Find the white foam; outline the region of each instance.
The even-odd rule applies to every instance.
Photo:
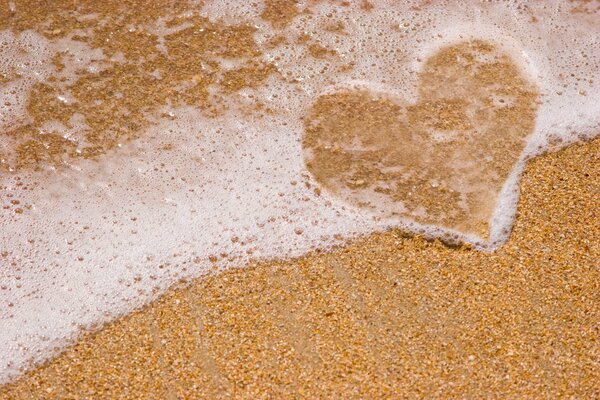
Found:
[[[209,257],[226,253],[226,257],[219,256],[218,269],[241,265],[255,258],[291,257],[335,243],[337,235],[352,237],[395,226],[430,236],[471,242],[484,251],[494,249],[507,238],[514,217],[520,173],[527,158],[546,150],[554,137],[566,144],[600,132],[600,19],[571,13],[562,2],[538,2],[524,12],[519,4],[455,5],[438,3],[415,10],[417,3],[377,2],[370,13],[328,4],[314,5],[312,14],[300,15],[285,32],[291,44],[302,32],[309,32],[312,40],[337,51],[339,56],[318,60],[307,57],[305,48],[293,44],[267,50],[264,58],[275,61],[283,77],[295,78],[293,85],[271,76],[267,86],[256,91],[248,89],[231,100],[231,112],[214,120],[191,108],[169,109],[174,118],[162,120],[139,139],[97,162],[80,162],[70,168],[32,172],[23,180],[39,183],[33,191],[22,190],[10,175],[0,177],[0,197],[4,203],[8,194],[17,193],[22,203],[33,207],[20,215],[1,209],[0,258],[0,383],[17,376],[30,361],[41,362],[70,341],[80,328],[107,321],[155,298],[178,279],[199,277],[216,269]],[[380,220],[325,193],[318,195],[313,191],[314,183],[305,168],[301,146],[303,127],[301,119],[318,95],[334,87],[342,87],[359,82],[414,102],[417,73],[427,56],[442,45],[471,38],[487,39],[501,44],[538,86],[542,94],[536,128],[502,192],[495,213],[489,242],[445,229],[403,221]],[[18,65],[33,54],[40,75],[23,75],[23,94],[44,77],[51,54],[69,47],[68,38],[52,43],[33,33],[17,35],[3,31],[0,38],[15,47],[25,42],[35,50],[6,59],[3,65]],[[214,1],[203,10],[214,20],[245,18],[258,27],[257,38],[262,43],[275,34],[266,22],[254,18],[262,9],[236,1]],[[235,111],[251,94],[277,112],[262,119],[245,120]],[[82,65],[101,68],[100,55],[80,44],[73,44],[74,59],[82,60]],[[18,105],[0,115],[3,120],[21,121],[27,118],[20,101],[0,87],[2,99],[10,98]],[[346,36],[323,31],[321,24],[332,14],[345,24]],[[356,66],[352,72],[339,73],[335,66],[352,62]],[[174,143],[173,151],[157,151],[166,143]]]

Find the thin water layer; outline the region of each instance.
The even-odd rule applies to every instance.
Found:
[[[426,61],[418,76],[418,99],[412,105],[395,96],[392,88],[385,92],[376,92],[364,87],[342,89],[319,97],[306,120],[306,130],[303,140],[308,169],[320,184],[356,206],[368,208],[382,216],[411,218],[422,223],[448,228],[487,239],[497,199],[504,184],[519,158],[535,126],[538,96],[537,89],[523,74],[510,58],[490,42],[473,40],[442,48]]]
[[[355,236],[393,227],[449,240],[469,242],[488,251],[507,239],[515,211],[519,173],[526,158],[546,150],[599,132],[599,12],[593,2],[485,3],[272,1],[247,3],[223,1],[121,2],[23,0],[0,5],[0,372],[0,381],[16,375],[30,361],[41,361],[66,344],[79,329],[109,320],[151,300],[175,282],[243,264],[254,258],[292,257]]]

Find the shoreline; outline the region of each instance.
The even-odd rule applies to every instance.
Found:
[[[154,302],[91,333],[86,333],[51,361],[0,388],[0,398],[91,396],[113,398],[168,398],[230,395],[237,398],[278,396],[323,397],[344,391],[351,397],[382,396],[403,392],[408,396],[454,397],[491,395],[526,398],[599,395],[592,383],[600,377],[600,367],[595,359],[594,321],[600,313],[600,303],[592,297],[600,285],[594,260],[600,258],[600,138],[528,160],[520,185],[521,192],[516,219],[508,242],[491,254],[447,246],[394,230],[357,239],[322,254],[312,253],[297,259],[253,264],[196,280],[187,288],[170,290]]]

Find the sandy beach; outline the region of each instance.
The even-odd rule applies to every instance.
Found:
[[[600,279],[600,139],[529,161],[523,180],[517,220],[509,242],[496,252],[488,254],[466,248],[452,248],[395,231],[369,236],[324,254],[311,254],[295,260],[259,264],[191,282],[188,288],[174,289],[156,302],[93,333],[83,335],[79,341],[54,360],[0,389],[1,399],[64,399],[333,398],[511,398],[515,399],[598,398],[600,373],[598,332]]]
[[[0,6],[0,377],[0,399],[347,399],[412,398],[600,399],[600,118],[600,31],[597,2],[485,3],[359,1],[275,0],[253,3],[232,1],[19,0]]]

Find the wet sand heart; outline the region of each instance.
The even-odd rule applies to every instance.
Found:
[[[418,100],[415,104],[404,104],[389,93],[382,93],[363,88],[345,89],[319,96],[306,118],[303,145],[307,169],[324,188],[353,205],[370,209],[385,217],[403,217],[424,224],[431,224],[488,240],[497,199],[503,186],[524,148],[527,138],[534,130],[537,108],[538,90],[508,55],[492,43],[481,41],[469,41],[442,48],[427,60],[419,75]]]

